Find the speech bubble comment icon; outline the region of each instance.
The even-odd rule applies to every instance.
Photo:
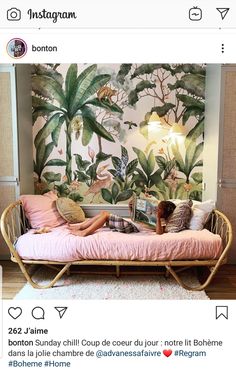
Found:
[[[32,317],[37,320],[45,319],[45,312],[43,308],[39,306],[37,306],[33,308],[32,311]]]

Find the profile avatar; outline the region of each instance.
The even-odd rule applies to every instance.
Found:
[[[27,51],[27,45],[25,41],[21,39],[17,38],[14,38],[9,41],[7,45],[7,52],[9,56],[15,59],[17,59],[21,58],[26,55]]]

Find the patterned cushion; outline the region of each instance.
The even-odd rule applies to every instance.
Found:
[[[173,232],[178,232],[183,230],[188,229],[190,220],[192,214],[191,205],[192,207],[192,202],[193,201],[189,200],[185,202],[182,202],[178,205],[176,207],[174,211],[168,219],[167,221],[166,228],[166,232],[175,233]]]
[[[77,223],[82,222],[85,220],[85,216],[84,212],[80,206],[75,202],[72,199],[63,197],[57,199],[56,202],[57,209],[59,213],[63,219],[70,223]]]

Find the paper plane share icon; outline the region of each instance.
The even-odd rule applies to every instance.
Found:
[[[68,308],[69,307],[54,307],[59,314],[60,319],[63,317]]]
[[[217,12],[218,10],[221,16],[221,19],[224,20],[224,19],[228,13],[230,9],[231,8],[216,8],[217,10]]]

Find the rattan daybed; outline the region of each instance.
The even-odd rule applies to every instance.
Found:
[[[1,231],[11,254],[11,260],[18,264],[28,282],[35,288],[42,289],[51,288],[60,278],[65,272],[69,273],[72,265],[93,265],[116,266],[116,276],[119,277],[121,266],[152,266],[164,268],[165,274],[167,275],[171,274],[180,285],[186,289],[196,291],[203,290],[209,284],[221,265],[226,263],[227,259],[227,254],[231,245],[232,239],[232,227],[227,217],[222,213],[217,210],[212,211],[211,217],[206,226],[207,229],[214,234],[220,235],[222,242],[222,250],[218,258],[212,259],[176,260],[154,260],[156,261],[118,260],[105,259],[99,260],[83,259],[63,262],[63,261],[27,259],[22,259],[14,246],[20,236],[27,232],[27,222],[22,205],[21,201],[17,201],[6,208],[1,217]],[[181,279],[177,273],[183,270],[195,266],[207,266],[211,272],[204,283],[194,287],[187,286]],[[52,281],[47,286],[42,286],[33,281],[30,273],[26,267],[30,265],[46,265],[58,271]]]

